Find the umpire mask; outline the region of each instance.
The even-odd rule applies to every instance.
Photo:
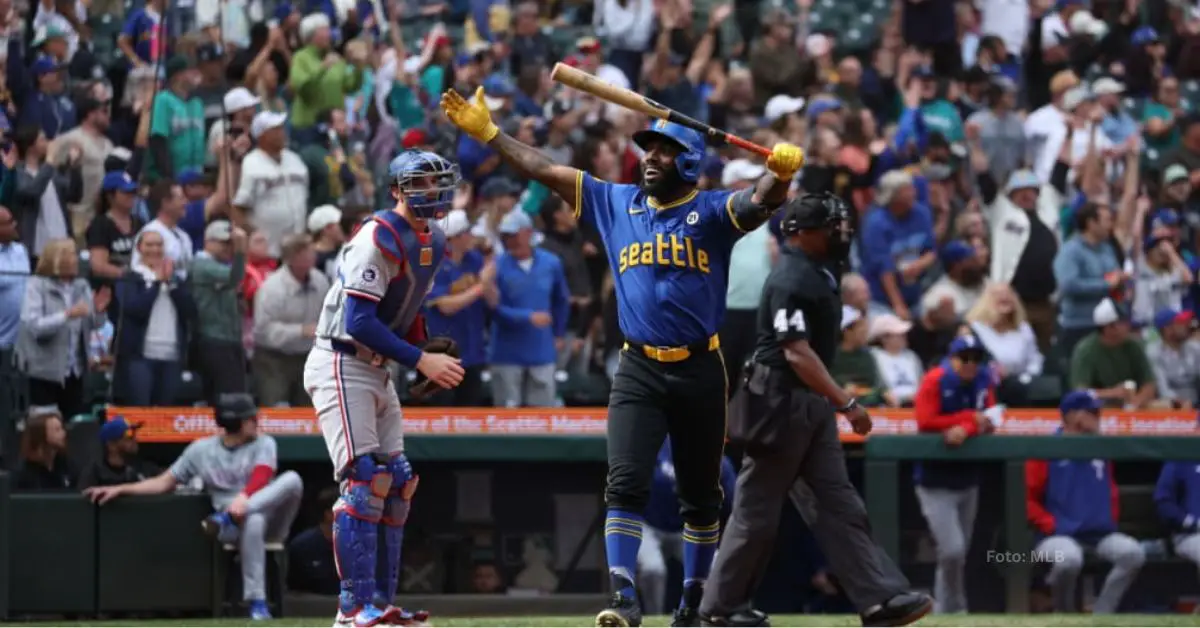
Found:
[[[785,213],[780,229],[786,234],[795,233],[801,230],[819,230],[826,235],[825,250],[826,262],[841,263],[849,257],[854,237],[854,230],[849,206],[839,197],[827,192],[807,194],[791,202]]]

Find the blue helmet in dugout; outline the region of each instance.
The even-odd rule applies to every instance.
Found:
[[[780,230],[786,237],[804,232],[820,236],[802,244],[805,252],[832,262],[843,262],[849,255],[854,236],[851,209],[843,199],[828,192],[812,194],[804,194],[792,199],[785,204]]]
[[[397,156],[389,165],[389,177],[391,181],[392,195],[396,200],[403,199],[406,205],[415,217],[421,219],[442,219],[452,207],[454,192],[462,179],[457,165],[431,151],[408,150]]]
[[[656,140],[666,140],[679,147],[680,151],[675,161],[677,172],[683,181],[694,184],[698,181],[705,152],[705,141],[703,135],[696,131],[673,122],[658,119],[649,128],[634,133],[632,139],[642,150],[649,150],[649,145]]]

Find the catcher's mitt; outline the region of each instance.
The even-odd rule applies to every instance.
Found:
[[[449,337],[440,336],[429,339],[421,349],[426,353],[443,353],[455,358],[459,357],[459,351],[456,342]],[[418,371],[417,378],[408,391],[410,400],[420,400],[441,389],[437,383],[430,380],[423,374]]]

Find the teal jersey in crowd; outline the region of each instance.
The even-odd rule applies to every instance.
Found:
[[[161,91],[155,98],[153,108],[150,135],[166,137],[173,173],[177,174],[186,169],[203,169],[206,156],[206,146],[204,106],[199,98],[189,98],[186,102],[172,91]],[[161,169],[151,160],[153,173],[161,175]]]

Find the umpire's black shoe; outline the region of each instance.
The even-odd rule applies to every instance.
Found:
[[[692,583],[685,586],[680,607],[675,610],[671,624],[672,627],[689,628],[699,628],[701,624],[698,610],[704,591],[702,584]]]
[[[735,627],[739,628],[750,627],[771,627],[769,617],[762,611],[751,609],[736,612],[726,616],[700,615],[701,626],[710,627]]]
[[[619,593],[614,593],[610,602],[609,608],[602,610],[595,618],[595,627],[614,628],[641,627],[642,617],[640,607],[635,599],[627,597]]]
[[[933,599],[929,596],[921,593],[907,592],[892,597],[882,604],[869,610],[861,616],[863,627],[891,627],[906,626],[915,622],[931,612],[933,608]]]

